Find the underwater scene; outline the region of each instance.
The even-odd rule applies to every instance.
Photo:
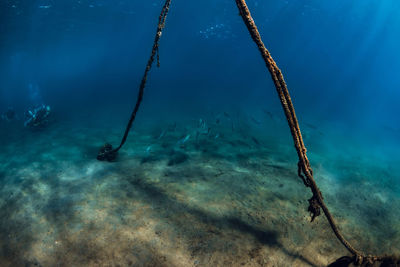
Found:
[[[0,9],[0,266],[359,266],[400,266],[400,4],[399,0],[335,1],[305,0],[146,0],[1,0]]]

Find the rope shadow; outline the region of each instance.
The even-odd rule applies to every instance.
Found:
[[[189,205],[169,196],[164,190],[146,181],[138,175],[132,176],[125,176],[126,180],[137,194],[131,194],[130,197],[135,198],[139,197],[141,201],[144,201],[151,205],[156,212],[151,216],[156,216],[158,220],[166,220],[169,224],[173,223],[175,232],[183,233],[185,240],[189,243],[197,238],[196,237],[210,234],[215,237],[228,230],[235,232],[237,231],[243,234],[252,236],[259,245],[264,245],[273,248],[278,248],[291,258],[298,259],[311,266],[319,266],[303,256],[288,250],[279,242],[279,233],[276,231],[255,226],[250,224],[238,216],[231,215],[229,216],[218,216],[197,208],[188,206]],[[194,223],[186,222],[181,221],[181,216],[194,220]],[[125,191],[130,189],[126,183],[121,183],[121,190]],[[217,228],[210,231],[205,230],[211,228]],[[192,250],[192,254],[199,251]],[[211,238],[204,237],[206,241]],[[200,243],[205,241],[200,238]],[[207,245],[213,247],[213,243]],[[182,216],[177,215],[182,213]]]

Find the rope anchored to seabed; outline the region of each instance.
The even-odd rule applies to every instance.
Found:
[[[313,177],[313,173],[306,153],[306,149],[303,140],[298,122],[288,89],[281,71],[265,46],[262,40],[255,23],[246,4],[245,0],[235,0],[241,16],[253,40],[256,44],[265,62],[273,81],[290,128],[299,160],[298,165],[298,175],[307,187],[310,187],[313,195],[309,200],[309,205],[308,210],[311,214],[311,222],[320,214],[320,209],[322,209],[334,233],[341,242],[353,256],[345,256],[340,258],[329,266],[348,266],[352,263],[365,266],[371,266],[376,262],[381,262],[381,266],[400,266],[400,258],[392,256],[379,256],[367,255],[360,251],[355,249],[344,237],[339,230],[335,221],[324,202],[322,194],[317,185]]]
[[[98,154],[97,159],[101,161],[107,160],[108,161],[114,161],[117,155],[117,153],[125,143],[142,101],[144,92],[144,89],[146,85],[147,79],[148,74],[153,64],[155,58],[157,55],[157,66],[160,67],[159,56],[159,41],[161,37],[163,29],[164,29],[167,16],[170,6],[171,0],[166,0],[159,17],[158,25],[150,57],[147,63],[145,71],[140,84],[139,91],[136,103],[129,120],[127,126],[120,144],[117,148],[113,149],[111,144],[106,143],[106,144],[102,146]]]
[[[341,257],[329,266],[348,266],[352,263],[357,265],[370,266],[377,262],[381,262],[381,266],[400,266],[400,258],[392,256],[380,256],[368,255],[354,248],[344,237],[339,230],[336,223],[324,202],[322,194],[317,185],[313,177],[313,173],[306,153],[307,151],[303,141],[298,122],[289,92],[282,73],[266,48],[263,42],[245,1],[246,0],[235,0],[242,18],[253,40],[256,44],[263,58],[270,73],[279,97],[290,128],[299,160],[298,165],[298,175],[302,180],[306,187],[310,187],[313,195],[309,200],[309,205],[308,210],[311,214],[311,222],[320,214],[320,209],[322,209],[332,229],[336,236],[352,255]],[[100,150],[97,157],[98,160],[106,160],[111,161],[115,160],[118,151],[124,144],[126,140],[142,101],[148,73],[151,68],[155,58],[157,55],[157,66],[159,66],[159,55],[158,51],[160,38],[165,25],[166,18],[170,7],[171,0],[166,0],[159,17],[157,32],[155,37],[151,54],[146,67],[145,72],[140,85],[137,101],[128,123],[123,137],[119,146],[114,150],[110,144],[105,144]]]

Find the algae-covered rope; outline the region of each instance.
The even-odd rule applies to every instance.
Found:
[[[400,264],[400,259],[390,256],[377,256],[367,255],[356,249],[346,240],[339,230],[335,221],[324,202],[322,195],[313,177],[313,172],[306,154],[306,148],[304,144],[299,125],[287,86],[284,80],[282,73],[266,48],[262,40],[255,23],[246,4],[245,0],[235,0],[241,16],[253,40],[256,44],[265,62],[273,81],[290,128],[299,160],[298,167],[298,174],[306,186],[311,188],[313,195],[309,200],[309,210],[312,216],[311,222],[320,214],[321,207],[334,233],[341,242],[354,257],[343,257],[334,262],[339,266],[346,266],[353,262],[357,264],[370,265],[377,261],[381,261],[382,265],[387,263]]]
[[[162,34],[162,30],[164,29],[166,20],[170,5],[171,0],[166,0],[166,1],[159,16],[158,26],[153,45],[150,58],[148,60],[144,74],[141,81],[138,94],[136,103],[131,115],[122,139],[119,146],[113,150],[111,144],[105,144],[100,150],[97,157],[98,160],[104,160],[113,161],[116,157],[118,151],[125,143],[135,118],[138,111],[143,98],[144,90],[146,83],[148,74],[153,64],[155,58],[157,55],[157,66],[160,67],[159,60],[159,41]]]

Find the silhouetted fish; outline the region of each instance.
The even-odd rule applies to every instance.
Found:
[[[166,130],[163,130],[160,134],[157,139],[160,139],[165,136],[166,132]]]
[[[256,138],[252,136],[251,138],[254,143],[258,145],[260,145],[260,143]]]
[[[258,120],[253,117],[251,117],[251,119],[255,124],[260,125],[261,123],[262,122]]]
[[[224,111],[223,113],[226,118],[231,119],[230,115],[226,112]]]
[[[266,115],[270,117],[270,119],[274,121],[275,120],[274,115],[270,112],[264,109],[263,110],[263,111]]]
[[[304,125],[312,129],[316,130],[318,128],[314,125],[309,123],[304,123]]]
[[[175,122],[168,128],[172,131],[175,131],[177,127],[177,123]]]

